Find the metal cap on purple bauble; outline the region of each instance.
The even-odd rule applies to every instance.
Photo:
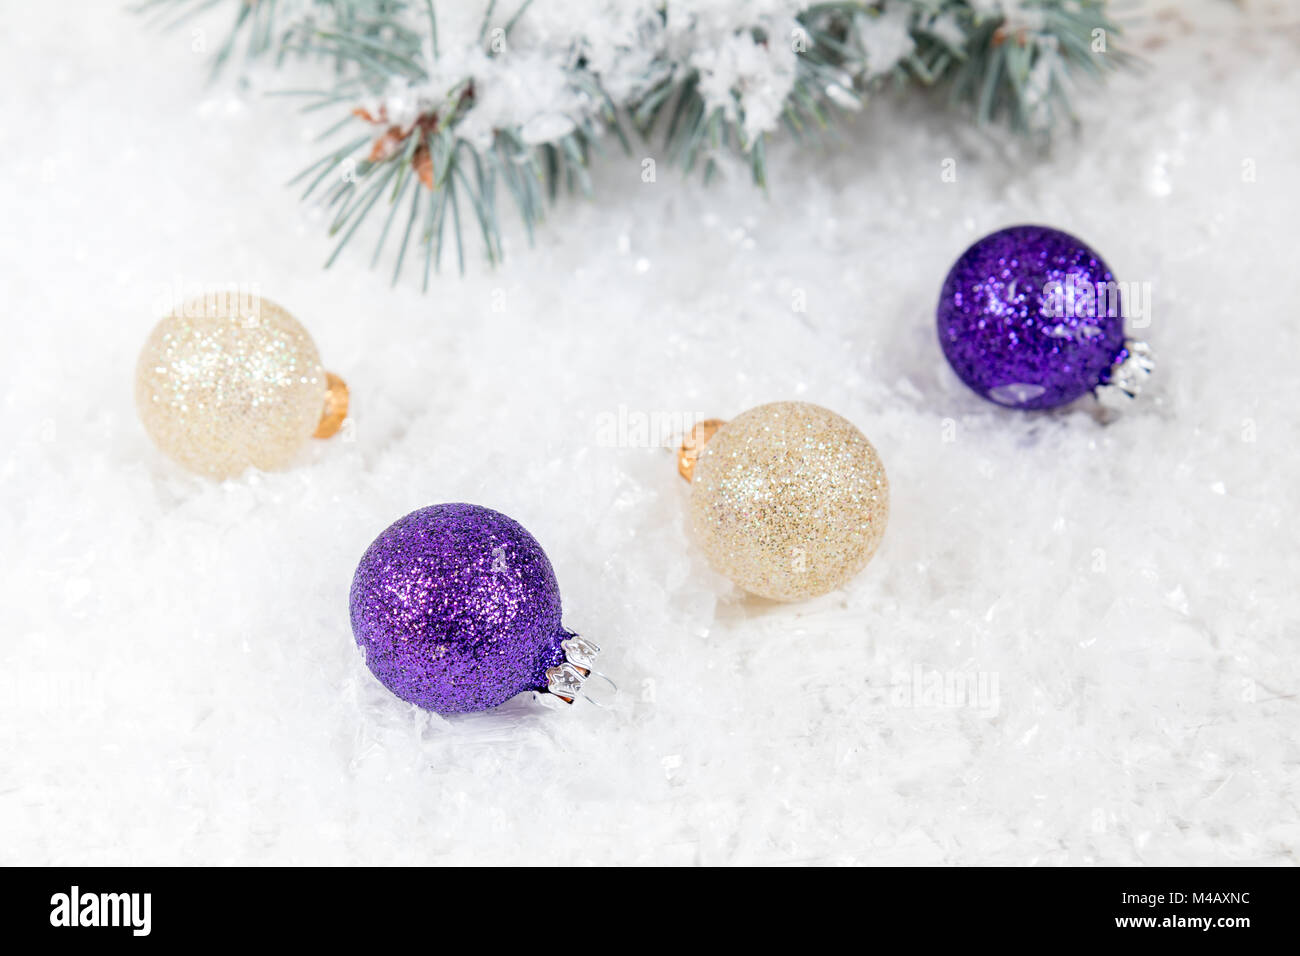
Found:
[[[948,362],[966,385],[989,400],[1008,407],[1037,410],[1066,404],[1093,390],[1103,403],[1118,408],[1135,398],[1154,365],[1148,345],[1125,337],[1122,292],[1109,267],[1091,247],[1068,233],[1042,226],[1022,225],[999,230],[975,242],[956,260],[943,285],[937,310],[938,336]]]
[[[474,504],[438,504],[409,513],[386,529],[367,549],[356,570],[350,596],[352,629],[370,670],[386,687],[403,700],[442,714],[489,709],[522,692],[533,691],[550,703],[571,703],[581,692],[599,648],[562,627],[560,594],[552,566],[538,542],[518,523],[504,514]]]

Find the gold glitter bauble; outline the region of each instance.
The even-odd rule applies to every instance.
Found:
[[[844,584],[867,564],[880,544],[888,519],[888,484],[883,466],[873,446],[854,425],[827,409],[803,402],[781,402],[759,406],[718,427],[698,454],[687,477],[691,480],[690,524],[712,567],[751,593],[783,602],[822,595]]]
[[[318,427],[334,388],[343,389],[343,406],[346,410],[346,391],[340,380],[328,382],[315,344],[303,326],[281,306],[256,296],[217,294],[189,302],[159,322],[144,345],[137,366],[135,391],[138,410],[146,431],[162,451],[188,469],[215,478],[233,477],[247,468],[276,469],[289,465]]]

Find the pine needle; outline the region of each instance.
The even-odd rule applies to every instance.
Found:
[[[241,44],[250,60],[266,55],[320,57],[333,64],[333,84],[322,90],[284,90],[277,94],[305,96],[305,110],[341,109],[341,116],[320,135],[322,140],[365,126],[293,178],[292,186],[309,178],[305,199],[346,162],[355,172],[327,190],[323,202],[336,210],[329,229],[341,237],[326,264],[332,264],[386,191],[389,208],[370,261],[376,266],[407,191],[413,192],[391,280],[397,283],[412,239],[424,246],[423,288],[441,265],[445,231],[452,229],[460,272],[466,268],[460,201],[462,191],[489,264],[504,258],[498,182],[533,242],[548,202],[555,202],[562,188],[591,195],[590,162],[608,133],[633,156],[624,121],[643,138],[661,143],[669,160],[688,172],[701,165],[706,182],[715,178],[728,154],[745,162],[756,185],[767,187],[766,131],[777,122],[796,137],[836,130],[846,114],[862,108],[872,90],[888,86],[933,88],[979,124],[1001,122],[1022,133],[1039,136],[1073,115],[1067,98],[1070,73],[1098,78],[1132,61],[1123,51],[1105,49],[1120,36],[1103,0],[1026,0],[1009,14],[978,0],[838,0],[807,4],[799,14],[794,77],[777,115],[752,123],[745,90],[737,86],[719,103],[716,79],[704,84],[698,67],[669,44],[654,48],[643,79],[619,85],[637,92],[618,103],[582,54],[565,67],[576,98],[589,105],[552,139],[526,141],[520,128],[498,128],[486,148],[460,136],[459,127],[479,102],[475,76],[465,76],[430,98],[426,86],[441,44],[434,0],[313,0],[292,4],[266,0],[144,0],[136,7],[171,29],[215,6],[233,8],[233,24],[211,58],[214,75],[226,67]],[[873,64],[869,31],[901,20],[913,42],[895,64]],[[417,118],[399,127],[378,107],[365,107],[406,86],[421,89]],[[768,23],[739,23],[733,37],[762,49],[785,42]],[[651,4],[644,27],[650,37],[663,32],[677,8]],[[478,27],[478,43],[487,44],[498,5],[491,0]],[[521,0],[501,28],[508,36],[527,15],[532,0]],[[580,29],[572,49],[584,49]]]

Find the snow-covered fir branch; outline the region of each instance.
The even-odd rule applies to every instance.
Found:
[[[872,91],[886,85],[933,87],[980,123],[1004,122],[1018,131],[1041,135],[1070,119],[1069,94],[1076,74],[1100,76],[1126,61],[1104,0],[887,0],[809,3],[796,0],[497,0],[435,4],[429,0],[148,0],[176,20],[219,1],[233,8],[235,25],[214,56],[214,68],[228,62],[242,48],[249,57],[321,56],[331,62],[329,87],[310,94],[310,109],[339,108],[342,143],[302,173],[307,195],[322,194],[331,209],[337,256],[372,210],[387,208],[375,261],[391,235],[397,244],[394,282],[410,258],[418,258],[425,285],[451,243],[463,270],[465,233],[476,231],[490,261],[504,255],[499,218],[502,195],[517,209],[531,237],[547,205],[563,189],[590,190],[588,163],[610,140],[630,150],[633,135],[661,142],[670,160],[710,177],[727,155],[745,160],[758,184],[765,183],[766,139],[783,127],[796,136],[831,125],[843,112],[859,110]]]

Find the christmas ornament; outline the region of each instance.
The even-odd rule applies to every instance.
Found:
[[[190,301],[158,322],[144,345],[137,364],[135,391],[137,407],[146,431],[161,450],[188,469],[217,479],[236,475],[247,468],[276,469],[289,465],[310,436],[326,438],[338,431],[347,413],[348,391],[341,379],[323,370],[315,344],[300,323],[276,303],[254,296],[217,294]]]
[[[888,518],[888,486],[884,468],[873,446],[852,423],[824,408],[803,402],[778,402],[751,409],[730,422],[708,420],[695,426],[679,454],[679,471],[691,484],[689,524],[711,565],[746,591],[775,600],[792,601],[822,595],[844,584],[867,564],[879,546]]]
[[[464,503],[435,505],[412,512],[388,527],[365,551],[354,576],[350,596],[352,629],[373,674],[399,698],[442,714],[489,709],[524,691],[533,691],[544,704],[569,704],[587,692],[598,646],[562,627],[560,594],[551,564],[538,542],[515,520],[487,508]]]
[[[942,288],[937,311],[938,337],[949,364],[968,387],[997,404],[1024,409],[1050,408],[1073,401],[1091,390],[1108,407],[1123,407],[1136,398],[1155,365],[1148,344],[1125,337],[1120,288],[1107,265],[1093,249],[1068,233],[1041,226],[1021,225],[994,232],[971,245],[953,265]]]

